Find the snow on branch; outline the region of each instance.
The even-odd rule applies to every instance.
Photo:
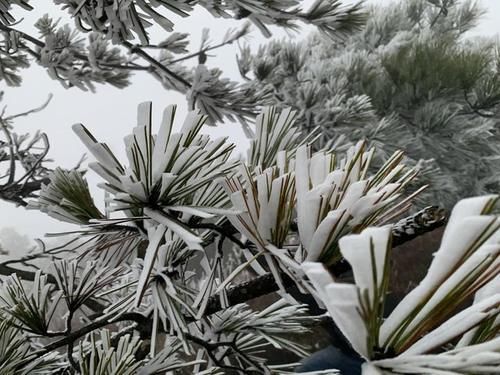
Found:
[[[387,370],[396,373],[419,373],[440,374],[447,370],[459,374],[465,374],[470,372],[487,373],[500,365],[500,342],[497,337],[500,300],[499,286],[500,264],[500,224],[498,216],[491,213],[498,196],[484,196],[461,200],[453,209],[441,243],[427,274],[420,284],[407,295],[384,320],[383,315],[385,298],[388,292],[388,271],[387,264],[390,254],[390,227],[368,228],[359,234],[345,236],[340,241],[340,251],[351,265],[354,273],[354,284],[342,283],[334,280],[320,263],[307,262],[302,266],[316,288],[320,300],[327,308],[331,316],[356,351],[367,361],[363,366],[363,374],[380,374]],[[474,294],[476,299],[468,307],[462,308]]]

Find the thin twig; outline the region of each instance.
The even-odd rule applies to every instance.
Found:
[[[235,41],[233,40],[229,40],[231,41],[222,42],[213,46],[207,47],[199,50],[199,51],[188,54],[176,59],[168,61],[169,62],[165,65],[172,65],[192,58],[197,57],[201,55],[206,54],[206,52],[214,50],[233,43]]]
[[[79,366],[75,361],[73,357],[74,341],[70,341],[67,345],[67,354],[68,360],[72,368],[77,372],[81,369],[80,368]],[[73,309],[69,307],[68,315],[66,319],[66,328],[65,335],[67,336],[71,334],[72,330],[72,321],[74,313]]]
[[[8,32],[15,32],[19,34],[25,39],[32,43],[41,48],[42,48],[46,45],[43,42],[32,36],[26,33],[8,26],[1,23],[0,24],[0,30]]]
[[[27,116],[31,114],[39,112],[45,109],[49,104],[53,97],[53,93],[49,93],[47,98],[44,103],[43,103],[38,107],[31,109],[30,110],[6,117],[4,119],[5,121],[9,121],[19,117]]]
[[[131,43],[127,41],[123,41],[122,44],[127,48],[128,48],[131,53],[138,55],[165,73],[183,84],[188,88],[191,88],[192,85],[185,79],[176,73],[167,68],[166,66],[154,58],[140,47]]]
[[[221,226],[215,224],[209,223],[203,223],[199,224],[189,224],[190,229],[204,229],[211,230],[216,232],[220,235],[228,239],[240,247],[240,248],[245,249],[249,248],[249,245],[242,242],[232,233],[227,230]]]
[[[80,338],[93,331],[104,327],[108,325],[126,321],[132,321],[138,324],[144,324],[144,322],[147,322],[147,317],[139,313],[125,313],[118,318],[112,321],[110,321],[108,316],[94,321],[85,326],[78,330],[74,331],[70,333],[65,337],[49,344],[44,347],[33,354],[35,357],[40,357],[72,342],[74,342]]]
[[[230,355],[230,352],[226,352],[220,357],[222,358],[217,358],[214,351],[222,347],[228,347],[247,361],[251,366],[257,367],[249,357],[239,349],[234,341],[212,342],[207,341],[203,339],[190,334],[186,332],[185,336],[188,340],[204,348],[208,356],[214,363],[218,368],[236,371],[239,373],[248,374],[252,373],[248,371],[239,367],[229,365],[224,362],[224,358]]]
[[[10,156],[9,176],[7,183],[7,185],[11,185],[15,178],[15,167],[16,159],[15,161],[14,142],[12,136],[5,121],[2,119],[0,119],[0,125],[8,141],[9,152]]]

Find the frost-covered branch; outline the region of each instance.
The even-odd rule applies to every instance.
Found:
[[[440,374],[444,370],[463,375],[472,371],[488,373],[500,364],[498,332],[498,320],[500,313],[499,275],[500,247],[499,239],[500,227],[498,216],[491,213],[498,196],[485,196],[462,200],[454,208],[443,236],[441,244],[425,277],[417,287],[407,294],[385,320],[383,316],[385,299],[388,293],[390,248],[390,228],[369,228],[360,234],[343,237],[340,242],[341,252],[351,265],[354,273],[354,283],[342,283],[333,279],[320,264],[311,262],[304,265],[307,274],[314,284],[318,294],[318,301],[326,306],[332,318],[356,351],[366,362],[363,366],[363,374],[377,374],[389,371],[396,373],[419,373]],[[473,355],[480,350],[484,352],[480,358]],[[475,295],[472,304],[466,302]]]
[[[221,353],[205,353],[205,368],[224,361],[243,370],[274,371],[255,351],[263,345],[283,346],[297,353],[304,353],[303,349],[282,336],[284,327],[264,331],[254,329],[234,332],[237,317],[241,314],[240,303],[276,289],[286,299],[266,311],[283,324],[303,315],[304,309],[295,310],[293,299],[288,298],[287,289],[294,284],[312,293],[312,286],[299,271],[300,257],[287,258],[288,254],[302,254],[309,249],[308,245],[294,245],[294,236],[304,237],[301,212],[295,217],[295,206],[301,202],[294,192],[297,179],[293,169],[300,164],[301,155],[316,137],[303,137],[294,124],[294,114],[288,110],[278,112],[270,107],[260,115],[247,165],[230,157],[234,146],[226,138],[212,139],[201,132],[207,117],[191,111],[178,133],[173,131],[176,111],[174,106],[166,107],[157,134],[153,132],[151,103],[139,105],[138,125],[125,140],[128,163],[123,164],[106,144],[98,142],[82,124],[73,128],[97,161],[88,166],[105,181],[100,185],[108,194],[105,212],[98,210],[84,176],[80,172],[57,169],[50,174],[50,183],[43,187],[37,200],[31,202],[29,207],[43,211],[58,219],[82,226],[77,233],[89,239],[74,244],[74,259],[53,261],[50,273],[35,275],[34,282],[44,280],[43,289],[54,307],[60,299],[65,302],[66,326],[58,330],[50,328],[54,323],[45,305],[30,305],[29,293],[20,287],[12,288],[3,308],[10,316],[15,317],[17,296],[26,296],[24,309],[32,311],[16,326],[43,336],[60,339],[52,342],[40,353],[66,346],[68,364],[79,369],[77,348],[83,336],[109,325],[133,320],[142,338],[150,334],[148,361],[155,357],[158,343],[165,335],[177,338],[188,355],[194,349],[188,338],[206,336],[205,342],[233,341],[235,345],[218,347]],[[370,162],[359,157],[359,150],[352,149],[340,163],[338,171],[332,163],[324,171],[328,179],[341,174],[347,177],[338,181],[337,194],[344,199],[347,210],[358,202],[347,192],[360,181],[374,187],[356,195],[357,199],[374,194],[375,204],[365,199],[368,206],[359,217],[350,213],[342,230],[349,231],[376,221],[387,220],[407,207],[414,194],[399,200],[405,182],[415,173],[399,165],[401,154],[396,154],[379,172],[369,178],[364,171]],[[83,306],[95,301],[103,305],[93,323],[78,327],[74,318],[84,312]],[[333,156],[333,151],[325,150],[310,156],[311,179],[319,182],[320,176],[316,172],[327,166],[321,162],[325,154]],[[229,270],[222,267],[228,251],[241,251],[245,261]],[[237,284],[238,276],[249,267],[264,277],[242,285]],[[223,339],[211,337],[214,321],[225,315]],[[267,198],[263,193],[266,182],[278,191]],[[256,226],[244,215],[259,213],[261,222]],[[275,209],[283,210],[282,220],[269,221]],[[204,276],[195,278],[192,271],[201,268]],[[231,240],[229,249],[223,246],[226,238]],[[388,201],[375,202],[379,195]],[[13,279],[8,285],[20,285]],[[228,218],[233,227],[227,225]]]
[[[49,160],[47,157],[50,145],[47,137],[44,133],[38,132],[30,137],[28,134],[22,135],[15,133],[13,126],[13,120],[21,116],[26,116],[44,109],[49,103],[51,96],[49,96],[48,100],[40,107],[19,114],[9,115],[5,115],[5,107],[0,117],[0,126],[2,137],[0,141],[0,164],[4,167],[1,173],[0,180],[0,198],[22,206],[28,205],[25,199],[35,197],[42,184],[49,182],[48,176],[49,170],[44,164]]]
[[[8,0],[2,7],[3,20],[0,24],[0,30],[4,31],[3,45],[0,49],[0,62],[7,69],[0,69],[0,79],[5,79],[8,84],[15,86],[21,84],[19,69],[28,67],[30,63],[29,56],[46,69],[50,76],[68,88],[77,87],[83,90],[95,90],[95,84],[109,84],[119,88],[129,85],[129,78],[132,72],[144,71],[156,78],[168,90],[175,90],[186,95],[191,107],[200,109],[209,116],[212,125],[226,118],[232,121],[239,120],[245,125],[256,116],[255,103],[265,104],[265,97],[269,95],[269,89],[262,89],[246,83],[242,84],[222,77],[219,69],[207,70],[204,65],[208,57],[207,52],[233,43],[248,35],[252,22],[266,37],[271,35],[270,25],[292,29],[297,29],[296,20],[314,25],[330,38],[342,37],[359,28],[364,23],[364,14],[359,4],[345,6],[339,1],[330,2],[319,0],[307,11],[302,9],[300,1],[258,3],[243,1],[237,3],[196,1],[150,2],[143,1],[115,2],[64,1],[56,0],[74,19],[77,30],[72,29],[69,25],[61,26],[47,15],[39,19],[35,25],[40,33],[40,38],[14,28],[15,23],[8,11],[12,4]],[[196,6],[205,7],[213,17],[248,19],[240,29],[229,29],[221,42],[217,44],[209,43],[208,30],[204,32],[200,49],[195,52],[188,52],[188,34],[175,32],[175,26],[169,16],[172,12],[177,16],[188,17]],[[168,36],[162,41],[151,42],[147,29],[154,24],[168,31]],[[193,70],[181,64],[187,60],[198,56],[199,66]],[[13,3],[30,10],[31,6],[25,1]],[[137,64],[136,58],[146,61],[146,65]],[[146,49],[160,51],[156,57]],[[83,34],[88,34],[88,43],[84,42]],[[109,46],[110,40],[116,47]]]

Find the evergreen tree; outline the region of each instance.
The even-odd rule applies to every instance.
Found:
[[[262,88],[267,87],[273,91],[272,100],[275,105],[295,108],[299,113],[298,123],[308,132],[319,126],[323,145],[333,142],[339,145],[365,138],[378,148],[379,154],[383,159],[395,149],[402,149],[413,162],[422,168],[422,180],[431,183],[425,201],[449,208],[461,197],[498,191],[500,178],[500,142],[499,121],[500,85],[498,45],[494,39],[468,37],[466,33],[475,26],[483,13],[475,1],[442,1],[410,0],[395,2],[389,5],[369,7],[366,26],[360,31],[342,41],[331,41],[315,33],[302,42],[279,40],[264,45],[256,52],[243,47],[238,60],[242,76]]]
[[[179,128],[175,105],[166,108],[160,121],[153,120],[150,102],[138,106],[137,126],[125,137],[125,157],[122,161],[106,143],[99,142],[82,123],[72,127],[93,158],[88,168],[100,177],[106,200],[102,206],[96,203],[83,171],[46,168],[49,143],[45,133],[24,136],[14,133],[13,121],[40,108],[14,115],[0,112],[1,198],[34,209],[76,226],[73,232],[64,234],[68,241],[51,248],[42,243],[29,254],[0,262],[0,315],[0,374],[61,374],[114,375],[184,373],[193,374],[283,374],[292,371],[296,363],[274,363],[265,355],[269,347],[303,357],[308,353],[290,334],[304,335],[321,320],[334,321],[362,363],[363,375],[390,373],[492,373],[500,366],[499,318],[500,314],[500,218],[493,211],[499,197],[495,194],[459,201],[452,213],[439,250],[425,280],[384,320],[384,303],[390,291],[389,268],[391,248],[445,222],[442,212],[432,207],[394,225],[395,218],[406,212],[422,189],[407,191],[418,175],[417,168],[405,162],[404,151],[382,147],[388,156],[382,161],[366,141],[358,141],[338,152],[324,141],[330,134],[304,128],[304,113],[289,108],[261,107],[273,95],[274,86],[253,80],[243,86],[220,78],[222,72],[204,67],[208,46],[205,39],[201,49],[192,55],[185,51],[186,37],[172,32],[166,40],[152,43],[145,29],[153,23],[172,31],[171,12],[185,17],[199,4],[218,17],[248,18],[267,36],[271,24],[294,28],[296,20],[312,24],[329,37],[346,36],[363,18],[358,6],[342,7],[339,1],[318,0],[305,12],[296,1],[54,0],[72,15],[80,32],[58,24],[46,15],[36,23],[40,39],[18,30],[10,9],[13,4],[29,10],[34,3],[27,0],[0,0],[0,29],[5,32],[0,51],[0,79],[11,85],[21,85],[20,70],[34,61],[47,68],[49,74],[66,86],[92,90],[97,82],[125,88],[130,71],[146,71],[161,80],[167,88],[186,93],[192,108]],[[225,137],[214,139],[204,133],[204,125],[235,116],[243,121],[255,119],[247,159],[233,156],[234,145]],[[248,300],[275,291],[280,297],[260,311],[252,309]],[[311,297],[326,316],[312,316],[307,306],[297,303],[298,291]],[[298,72],[297,51],[285,47],[288,59],[277,67]],[[454,3],[442,0],[432,28],[450,13]],[[223,261],[237,249],[245,260],[229,269]],[[195,55],[200,63],[193,71],[178,64]],[[247,283],[237,284],[240,273],[251,268],[255,277]],[[231,33],[220,45],[232,43],[247,32],[247,28]],[[359,94],[352,108],[368,100]],[[492,108],[475,108],[482,116]],[[369,117],[360,110],[359,124]],[[88,44],[78,36],[88,32]],[[148,50],[163,50],[156,58]]]
[[[39,35],[32,35],[24,23],[16,21],[12,11],[13,7],[29,10],[40,5],[28,0],[1,0],[0,5],[0,29],[3,39],[0,45],[0,80],[11,86],[21,85],[21,70],[35,63],[43,67],[52,78],[59,81],[64,87],[76,87],[83,90],[94,90],[96,84],[108,84],[120,88],[128,87],[131,74],[141,72],[152,75],[168,90],[175,90],[185,95],[192,109],[199,108],[209,116],[210,123],[214,124],[225,119],[245,122],[254,118],[258,112],[255,103],[269,95],[268,91],[223,77],[221,69],[205,67],[209,51],[232,44],[250,33],[250,25],[254,25],[266,37],[271,36],[270,27],[274,26],[293,31],[298,30],[301,23],[314,26],[330,39],[346,35],[362,26],[364,17],[360,4],[346,6],[339,0],[315,0],[311,7],[305,7],[302,0],[268,1],[240,0],[235,1],[191,0],[132,1],[110,0],[89,1],[71,0],[53,0],[55,4],[60,5],[65,16],[71,16],[74,26],[68,24],[62,25],[59,17],[44,16],[34,23]],[[241,28],[229,29],[221,42],[217,43],[210,42],[208,30],[203,33],[200,49],[188,51],[190,34],[177,32],[173,20],[177,17],[188,17],[198,8],[203,8],[216,18],[241,20]],[[167,36],[159,40],[152,39],[148,30],[153,27],[161,28]],[[187,60],[198,58],[199,64],[194,68],[186,64]]]
[[[463,375],[473,371],[487,374],[500,365],[498,331],[500,266],[500,217],[491,213],[499,197],[491,195],[461,201],[454,209],[440,249],[427,277],[383,323],[384,302],[389,292],[389,255],[393,243],[404,241],[399,226],[384,225],[407,208],[413,197],[401,194],[417,173],[403,164],[403,153],[397,150],[383,166],[370,173],[374,152],[363,141],[349,148],[343,158],[330,149],[313,152],[314,137],[305,136],[294,123],[296,114],[289,109],[279,112],[270,107],[258,116],[255,136],[246,162],[230,158],[234,146],[225,138],[213,139],[201,132],[207,117],[190,111],[179,132],[174,132],[175,106],[166,107],[156,135],[153,126],[151,102],[139,105],[136,128],[125,139],[127,161],[121,161],[105,143],[99,142],[83,124],[74,125],[73,129],[96,160],[89,167],[104,180],[99,186],[107,192],[105,213],[96,206],[85,178],[80,171],[57,169],[49,174],[50,183],[43,185],[38,199],[30,201],[28,207],[80,226],[66,244],[0,263],[0,271],[13,273],[0,283],[0,373],[39,374],[163,374],[168,372],[202,374],[283,374],[293,369],[295,363],[277,364],[267,359],[262,349],[273,347],[302,357],[308,353],[290,334],[307,334],[310,324],[317,324],[319,317],[314,316],[289,293],[294,288],[313,297],[321,308],[325,308],[363,362],[363,375],[387,373],[415,373],[416,369],[439,375],[444,368]],[[232,270],[223,266],[225,240],[242,251],[246,260]],[[276,290],[281,298],[258,312],[242,301]],[[260,276],[246,285],[232,287],[239,273],[250,267]],[[355,284],[333,282],[329,274],[343,278],[349,269],[340,267],[343,257],[351,265]],[[458,314],[455,310],[474,296],[472,305]],[[49,267],[40,268],[39,260],[48,256],[52,259]],[[15,264],[38,268],[36,272],[16,268]],[[431,216],[427,224],[443,220]],[[260,278],[274,288],[262,287]],[[200,263],[204,272],[198,275]]]

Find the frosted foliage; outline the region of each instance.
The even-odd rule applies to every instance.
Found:
[[[24,332],[50,338],[61,336],[61,341],[53,341],[54,348],[77,334],[72,359],[61,353],[56,359],[91,375],[103,373],[131,374],[140,369],[174,369],[185,367],[196,374],[237,368],[264,374],[282,373],[295,365],[273,365],[261,354],[264,347],[284,349],[302,357],[307,354],[306,349],[284,333],[307,333],[305,322],[316,322],[288,291],[291,283],[320,301],[325,299],[340,302],[328,307],[344,333],[361,353],[369,354],[365,331],[353,329],[363,323],[361,316],[355,323],[347,319],[361,308],[367,313],[379,309],[387,286],[386,275],[389,226],[365,230],[370,225],[386,223],[407,210],[418,191],[406,195],[405,189],[418,173],[403,164],[403,153],[397,150],[376,172],[369,171],[374,151],[361,142],[342,153],[333,149],[313,150],[317,136],[305,136],[295,122],[295,113],[289,109],[264,108],[260,115],[247,160],[233,159],[232,152],[235,146],[225,137],[214,139],[203,132],[208,117],[196,110],[188,113],[178,131],[173,131],[177,120],[175,105],[164,109],[158,128],[154,126],[151,103],[147,102],[138,106],[137,126],[124,139],[126,159],[121,161],[106,143],[99,142],[85,126],[77,124],[72,127],[95,160],[88,167],[103,180],[98,186],[105,191],[104,213],[98,209],[84,174],[78,170],[57,169],[51,172],[37,199],[30,202],[29,207],[80,227],[66,244],[46,251],[54,258],[47,270],[36,273],[32,288],[27,289],[20,278],[12,276],[0,288],[0,310]],[[312,260],[334,265],[343,258],[357,264],[358,256],[367,244],[373,247],[372,262],[353,267],[355,279],[368,294],[360,305],[355,285],[332,285],[315,290],[326,278],[307,277],[304,271]],[[254,311],[246,304],[231,305],[234,281],[249,267],[276,285],[281,299],[260,311]],[[98,313],[89,331],[77,330],[74,315],[88,308]],[[109,324],[122,325],[130,320],[135,328],[115,337],[103,328]],[[225,260],[227,251],[237,247],[244,260],[229,269]],[[64,331],[57,331],[56,313],[65,311]],[[344,235],[364,230],[363,235],[355,242]],[[366,277],[373,266],[378,277]],[[141,341],[141,337],[150,337],[150,344]],[[377,322],[373,321],[368,331],[375,329]],[[342,293],[343,299],[332,298]]]
[[[269,102],[272,92],[272,87],[258,87],[249,82],[231,79],[219,68],[206,61],[214,56],[210,51],[228,46],[242,40],[252,32],[268,39],[277,28],[297,33],[303,25],[310,25],[330,40],[343,38],[363,25],[365,17],[361,4],[345,4],[339,0],[317,0],[313,2],[297,0],[276,1],[166,0],[52,0],[61,14],[51,18],[47,13],[34,23],[37,32],[33,34],[33,25],[27,25],[20,10],[27,12],[40,5],[28,0],[0,0],[0,30],[2,34],[0,60],[0,81],[5,81],[8,86],[19,86],[22,82],[21,71],[35,63],[42,66],[51,78],[59,82],[63,87],[94,91],[97,85],[110,85],[121,89],[131,85],[131,74],[147,74],[159,81],[165,90],[174,90],[185,96],[190,108],[202,111],[212,125],[223,121],[240,122],[249,133],[251,124],[259,112],[259,107]],[[184,19],[201,10],[207,16],[221,19],[221,27],[237,24],[234,28],[229,27],[220,41],[213,41],[204,23],[200,24],[201,42],[192,40],[190,33],[180,32],[177,23]],[[62,24],[61,20],[69,20],[70,24]]]
[[[388,273],[387,265],[390,231],[386,228],[367,228],[360,234],[344,236],[340,241],[341,252],[353,268],[354,284],[342,283],[333,279],[323,265],[316,263],[304,263],[303,268],[317,290],[317,295],[352,346],[367,361],[363,366],[362,374],[411,374],[415,373],[444,374],[494,373],[500,366],[500,341],[497,334],[500,297],[498,286],[500,271],[500,223],[497,216],[490,213],[498,197],[492,195],[462,200],[454,208],[441,243],[427,274],[420,284],[405,297],[387,318],[383,319],[383,305],[386,293]],[[462,305],[475,294],[473,302],[467,306]]]
[[[414,197],[426,187],[407,193],[407,188],[419,172],[405,165],[403,152],[395,151],[380,168],[370,168],[376,151],[362,141],[342,152],[332,148],[314,149],[315,136],[303,136],[291,110],[263,109],[247,161],[233,158],[234,145],[225,138],[213,139],[202,132],[208,117],[194,111],[188,113],[178,132],[174,132],[175,106],[167,107],[156,130],[150,102],[138,106],[137,125],[125,139],[126,160],[122,162],[106,144],[98,141],[84,125],[76,124],[73,128],[95,159],[89,166],[103,181],[98,185],[106,192],[104,214],[97,207],[83,172],[57,169],[48,174],[50,180],[28,207],[80,226],[65,244],[20,259],[23,264],[39,257],[54,257],[47,268],[33,274],[24,270],[7,278],[0,287],[0,318],[27,337],[28,347],[19,347],[17,367],[22,369],[23,361],[36,359],[32,366],[50,367],[54,363],[79,369],[89,375],[104,373],[130,374],[139,371],[169,371],[182,368],[200,374],[238,368],[265,374],[288,372],[295,364],[274,365],[263,355],[262,348],[272,347],[304,357],[307,350],[284,333],[307,334],[307,323],[318,320],[288,292],[291,285],[310,295],[327,311],[351,345],[368,363],[363,371],[440,371],[445,367],[464,372],[471,368],[485,370],[498,363],[494,350],[473,363],[459,359],[478,349],[495,343],[499,298],[498,292],[500,221],[492,212],[498,196],[491,195],[463,200],[456,205],[427,276],[384,321],[383,312],[388,291],[392,225],[388,224],[411,207]],[[281,298],[259,312],[244,304],[235,304],[235,282],[248,267],[273,285]],[[351,265],[354,283],[345,283],[332,279],[326,267],[335,268],[343,259]],[[240,251],[242,262],[228,269],[224,253],[232,248]],[[89,309],[97,314],[96,318],[81,328],[75,317]],[[74,339],[73,354],[54,350]],[[104,328],[112,323],[126,331],[115,336]],[[473,304],[457,314],[457,310],[477,292]],[[37,337],[48,337],[50,344],[41,349]],[[63,322],[56,320],[62,309]]]
[[[21,13],[42,5],[28,0],[0,0],[0,85],[21,86],[23,70],[36,63],[65,88],[94,91],[98,84],[126,88],[133,74],[152,76],[166,89],[184,94],[190,111],[180,119],[175,106],[167,106],[158,120],[149,101],[138,105],[136,125],[124,139],[124,156],[93,136],[92,129],[110,124],[76,124],[72,128],[89,152],[91,161],[67,170],[49,164],[49,138],[46,133],[16,134],[16,119],[44,109],[52,97],[39,107],[16,114],[0,112],[0,199],[41,212],[75,227],[51,244],[42,240],[21,258],[2,243],[10,258],[0,264],[0,375],[74,373],[89,375],[175,374],[285,374],[294,372],[298,361],[310,353],[300,338],[315,335],[321,322],[334,323],[362,361],[362,374],[490,374],[500,367],[498,328],[500,316],[500,220],[494,210],[497,200],[499,139],[495,129],[500,95],[498,52],[495,43],[469,41],[464,33],[473,27],[481,12],[474,2],[413,0],[362,11],[362,5],[325,0],[302,1],[128,0],[54,0],[71,24],[46,14],[29,26]],[[451,214],[439,248],[424,279],[388,314],[384,313],[391,291],[392,247],[444,223],[443,210],[433,207],[394,223],[423,199],[450,208],[465,192],[479,196],[458,201]],[[206,29],[201,32],[201,42],[193,44],[188,33],[179,33],[175,24],[179,17],[188,17],[202,7],[213,17],[243,21],[215,42]],[[315,32],[300,42],[275,40],[253,52],[243,43],[253,31],[269,37],[276,26],[296,33],[301,24],[313,25]],[[246,157],[232,153],[236,147],[227,137],[211,137],[205,128],[225,121],[240,122],[251,144]],[[241,49],[236,61],[243,79],[231,80],[211,60],[215,50],[237,44]],[[87,173],[97,174],[104,194],[103,204],[96,203],[94,191],[87,181]],[[325,314],[311,317],[311,307],[298,302],[308,294]],[[276,292],[272,302],[262,298],[263,308],[247,301]],[[275,351],[293,354],[284,362],[274,359]],[[160,40],[152,37],[154,29],[162,30]],[[318,372],[336,374],[336,368]]]
[[[281,271],[298,282],[299,287],[311,291],[311,285],[302,280],[301,264],[305,261],[320,261],[331,266],[342,258],[338,245],[342,236],[355,230],[360,230],[370,225],[382,223],[407,210],[412,200],[425,186],[403,199],[402,194],[405,188],[415,177],[417,172],[402,163],[404,153],[396,151],[382,167],[372,174],[368,171],[375,150],[369,149],[363,141],[348,149],[344,157],[331,150],[312,151],[311,145],[296,144],[276,153],[273,164],[266,169],[257,166],[253,171],[247,167],[241,168],[237,176],[222,181],[235,209],[244,212],[228,216],[231,223],[265,255],[266,263],[281,286]],[[270,135],[283,132],[284,118],[283,114],[275,118],[274,127],[269,127],[264,134],[262,128],[258,131],[269,140],[274,140],[269,149],[280,149],[283,139]],[[297,223],[300,246],[296,248],[286,246],[287,232],[293,220]],[[254,268],[257,272],[262,273],[261,269]]]
[[[301,42],[282,40],[269,42],[254,50],[244,47],[238,63],[245,77],[254,79],[258,87],[273,86],[272,103],[281,107],[291,106],[298,114],[297,123],[307,132],[320,127],[320,146],[331,144],[354,144],[361,139],[366,139],[369,145],[378,146],[373,164],[378,165],[396,149],[404,149],[409,163],[422,169],[421,183],[430,182],[430,188],[420,199],[451,209],[460,198],[498,192],[500,173],[498,158],[500,151],[500,139],[495,127],[498,121],[500,90],[498,72],[496,40],[487,38],[473,39],[466,32],[475,26],[483,13],[479,3],[470,1],[442,1],[410,0],[389,2],[372,2],[365,27],[342,42],[330,42],[314,32]]]

